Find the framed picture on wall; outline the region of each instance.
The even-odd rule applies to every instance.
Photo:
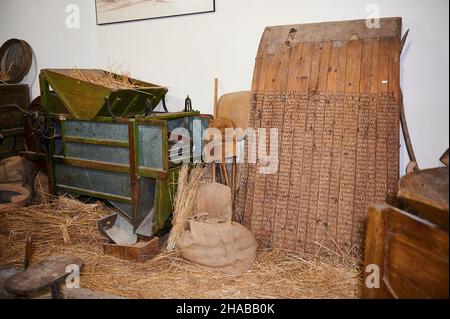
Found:
[[[97,25],[99,25],[131,21],[169,17],[193,14],[206,13],[215,11],[215,0],[96,0]]]

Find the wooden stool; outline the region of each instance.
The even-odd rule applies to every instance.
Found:
[[[68,255],[66,256],[53,256],[46,259],[36,266],[21,272],[11,277],[6,281],[5,286],[6,291],[14,295],[22,298],[26,298],[34,294],[37,294],[46,290],[51,289],[51,294],[53,299],[64,299],[60,289],[60,284],[71,274],[67,272],[67,266],[72,265],[76,265],[81,269],[83,262],[80,258]]]

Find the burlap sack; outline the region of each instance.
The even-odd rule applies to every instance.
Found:
[[[27,171],[26,160],[18,156],[14,157],[3,159],[5,160],[0,161],[0,183],[19,184],[23,185],[27,180]]]
[[[208,213],[210,218],[219,218],[224,219],[230,223],[232,219],[232,199],[231,188],[219,183],[210,183],[200,187],[198,192],[196,209],[197,213],[201,213],[205,212]]]
[[[250,269],[256,257],[257,249],[257,243],[252,233],[242,225],[236,223],[228,222],[223,219],[209,218],[203,221],[193,219],[189,221],[189,229],[184,232],[178,242],[178,246],[183,257],[190,261],[205,267],[221,270],[233,274],[238,274],[246,271]]]

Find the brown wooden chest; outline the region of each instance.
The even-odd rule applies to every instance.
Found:
[[[4,138],[0,144],[0,160],[14,155],[18,152],[24,150],[24,120],[22,112],[13,105],[17,104],[21,109],[27,109],[30,102],[29,87],[26,85],[0,85],[0,135]]]

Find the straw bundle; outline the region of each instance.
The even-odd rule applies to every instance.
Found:
[[[190,165],[184,164],[181,169],[178,180],[178,187],[175,199],[175,207],[173,215],[172,229],[167,244],[167,250],[171,251],[175,250],[178,241],[185,228],[186,223],[193,213],[197,197],[198,189],[203,183],[206,172],[206,168],[201,165],[194,166],[191,171],[189,171]]]
[[[0,212],[0,265],[9,264],[21,267],[25,248],[25,237],[32,233],[34,240],[31,266],[51,255],[70,254],[78,256],[84,260],[81,279],[81,288],[87,288],[114,295],[131,298],[319,298],[358,298],[362,283],[359,261],[345,254],[339,255],[335,253],[327,257],[295,254],[287,251],[261,251],[256,262],[250,271],[238,276],[233,276],[207,270],[194,265],[179,257],[177,253],[165,253],[144,264],[138,264],[117,259],[103,254],[102,247],[104,239],[97,230],[97,218],[110,214],[110,210],[101,204],[86,205],[69,198],[59,198],[48,204]]]
[[[95,70],[72,69],[74,70],[70,70],[70,76],[81,81],[103,86],[108,88],[117,89],[132,89],[140,87],[136,85],[136,81],[131,79],[129,71],[123,71],[118,74],[115,73],[110,70],[104,72],[100,72]]]

